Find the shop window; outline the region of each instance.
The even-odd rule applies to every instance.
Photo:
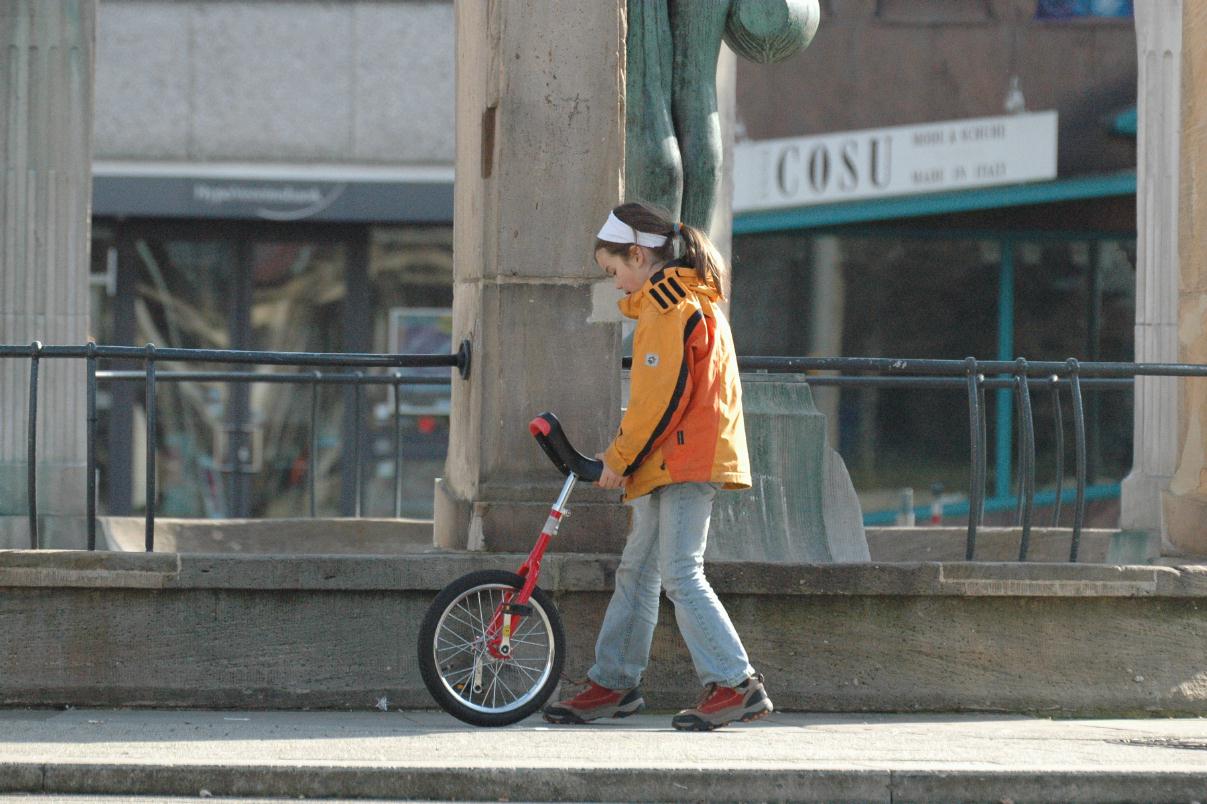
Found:
[[[1060,235],[1027,236],[1005,234],[968,238],[937,232],[896,232],[888,229],[829,233],[781,233],[735,237],[732,319],[739,354],[997,359],[1000,351],[1034,360],[1133,360],[1135,239],[1082,239]],[[842,454],[867,513],[895,509],[904,486],[917,490],[919,504],[934,482],[951,491],[967,491],[969,465],[967,397],[963,391],[851,388],[838,392],[817,387],[813,393],[819,409],[828,415],[831,442]],[[1131,466],[1132,399],[1127,391],[1086,392],[1089,482],[1118,482]],[[1017,434],[1008,420],[1003,431],[1008,454],[998,461],[998,403],[1013,415],[1011,398],[989,392],[989,494],[1010,494]],[[1052,484],[1055,462],[1054,409],[1050,393],[1033,395],[1040,486]],[[1073,463],[1072,431],[1066,429],[1064,466],[1071,474]],[[1072,412],[1067,393],[1061,404],[1066,427],[1070,427]],[[1010,313],[1007,327],[999,320],[1002,312]],[[1007,468],[1000,482],[994,472]]]
[[[309,514],[308,471],[316,471],[316,514],[329,516],[337,514],[343,479],[340,473],[342,437],[340,428],[345,397],[335,386],[319,386],[317,395],[319,428],[316,454],[311,455],[310,389],[307,385],[258,383],[235,390],[247,394],[247,412],[238,428],[225,427],[217,453],[223,471],[243,473],[249,478],[249,514],[257,518],[299,517]],[[347,246],[344,242],[258,239],[250,244],[250,302],[248,312],[249,340],[246,349],[293,352],[345,352],[343,334],[347,304]],[[266,366],[255,369],[263,373],[300,373],[306,369]],[[245,452],[237,463],[229,457],[232,436],[238,438],[236,448]]]
[[[371,297],[374,352],[447,353],[455,351],[451,329],[453,290],[452,228],[448,226],[375,227],[370,234],[368,269]],[[402,516],[431,517],[434,479],[443,473],[448,440],[450,386],[404,386],[399,396],[402,452],[400,478],[395,474],[395,429],[392,391],[386,386],[368,387],[366,410],[371,411],[365,481],[365,514],[372,516],[393,516],[396,484],[400,479]],[[449,369],[416,369],[401,371],[407,377],[450,378]]]
[[[90,302],[88,339],[102,345],[117,344],[114,327],[117,285],[118,256],[112,227],[103,222],[94,221],[92,228],[89,285]],[[98,482],[97,495],[101,514],[108,513],[106,503],[109,498],[110,461],[109,450],[110,413],[113,406],[113,393],[109,383],[98,384],[96,401],[98,415],[97,426],[96,455],[98,470]],[[109,368],[107,360],[102,368]]]

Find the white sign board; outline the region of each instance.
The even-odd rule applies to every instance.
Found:
[[[917,194],[1051,179],[1056,177],[1057,141],[1057,112],[1051,111],[791,138],[739,143],[735,145],[733,210],[737,212],[793,207],[881,197]]]

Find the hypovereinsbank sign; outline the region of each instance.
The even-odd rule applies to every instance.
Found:
[[[735,145],[733,210],[739,212],[934,192],[1053,179],[1057,174],[1057,112],[1041,112],[940,122],[803,137],[741,142]]]

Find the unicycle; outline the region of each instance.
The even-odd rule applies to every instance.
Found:
[[[442,709],[462,721],[479,726],[505,726],[519,721],[541,709],[558,685],[565,658],[565,638],[560,616],[550,596],[537,586],[541,559],[558,528],[570,494],[579,478],[591,482],[599,479],[603,463],[583,456],[571,446],[555,415],[545,412],[533,419],[528,428],[540,446],[566,479],[530,554],[516,573],[487,569],[462,576],[442,589],[428,609],[418,632],[419,665],[425,686]]]

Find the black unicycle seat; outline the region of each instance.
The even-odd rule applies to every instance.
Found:
[[[573,474],[582,479],[591,482],[597,481],[602,472],[603,465],[602,461],[586,457],[571,445],[555,415],[544,411],[530,422],[529,429],[542,449],[558,469],[565,475]]]

